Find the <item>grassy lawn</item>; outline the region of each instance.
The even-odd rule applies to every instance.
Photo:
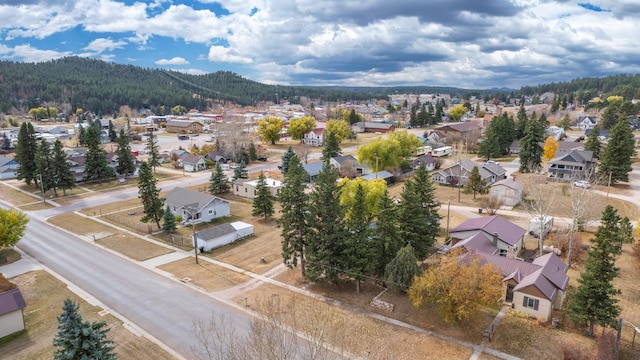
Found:
[[[174,252],[169,249],[128,234],[116,234],[97,240],[97,243],[135,260],[142,261],[162,255]]]
[[[34,203],[39,201],[42,202],[42,198],[39,191],[37,195],[32,196],[16,190],[4,184],[0,183],[0,198],[17,206]]]
[[[65,285],[44,271],[35,271],[12,278],[11,281],[17,284],[25,299],[27,306],[24,311],[26,331],[6,342],[0,343],[0,357],[4,359],[51,359],[55,349],[51,343],[57,332],[57,317],[61,312],[64,299],[70,298],[80,305],[80,313],[85,321],[106,321],[111,329],[107,337],[115,342],[116,352],[120,359],[147,359],[151,360],[172,359],[169,354],[152,342],[143,337],[136,336],[126,329],[118,319],[110,315],[101,316],[97,313],[104,309],[97,307],[93,307],[67,289]]]
[[[117,231],[114,228],[110,227],[73,213],[66,213],[52,217],[47,220],[50,223],[57,226],[79,235],[84,235],[88,236],[92,234],[113,234]]]
[[[189,278],[191,283],[204,289],[208,292],[223,290],[244,283],[252,278],[210,263],[205,261],[201,261],[196,265],[194,258],[189,257],[177,261],[160,266],[159,269],[166,271],[181,279]]]
[[[261,304],[267,299],[276,297],[282,304],[287,304],[291,301],[295,301],[296,324],[292,326],[307,333],[320,329],[324,332],[328,342],[348,351],[356,356],[364,358],[386,359],[467,359],[472,355],[472,350],[432,337],[386,323],[354,312],[348,311],[312,298],[301,296],[266,283],[254,289],[236,296],[233,301],[243,306],[245,302],[244,298],[247,297],[247,304],[254,310],[261,312]]]
[[[35,202],[18,206],[21,210],[28,211],[34,211],[38,210],[49,209],[53,207],[53,205],[40,201],[39,202]]]

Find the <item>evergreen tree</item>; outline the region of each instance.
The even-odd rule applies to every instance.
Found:
[[[306,264],[306,275],[313,281],[337,282],[341,275],[342,262],[341,256],[346,234],[344,219],[344,211],[340,203],[340,189],[337,184],[337,175],[334,169],[326,159],[318,176],[313,190],[310,195],[308,222],[309,226],[305,248]]]
[[[234,170],[233,181],[237,180],[238,179],[248,179],[248,171],[246,168],[246,164],[243,159],[237,166]]]
[[[397,251],[396,255],[389,264],[385,267],[385,281],[390,288],[396,289],[405,292],[409,289],[415,277],[421,275],[421,270],[417,263],[417,259],[413,247],[409,244]]]
[[[334,132],[329,132],[322,154],[322,159],[330,159],[334,157],[340,156],[342,152],[337,138]]]
[[[487,159],[499,157],[503,154],[500,148],[500,142],[498,137],[495,133],[495,129],[490,125],[489,125],[483,135],[483,139],[479,146],[478,155],[483,158]]]
[[[515,135],[516,139],[520,140],[520,139],[524,138],[528,124],[529,120],[525,109],[524,104],[521,104],[520,108],[517,114],[517,121],[515,131]]]
[[[255,145],[252,141],[250,144],[249,151],[249,160],[251,161],[255,161],[259,158],[258,157]]]
[[[78,125],[78,145],[80,146],[84,146],[86,143],[85,139],[86,131],[84,126],[80,123]]]
[[[117,145],[116,153],[118,160],[116,167],[116,172],[121,175],[129,176],[133,174],[136,169],[133,156],[129,142],[129,139],[124,130],[125,129],[121,129],[116,139]]]
[[[85,139],[88,149],[85,158],[85,181],[97,181],[101,184],[103,180],[115,177],[115,173],[112,167],[109,166],[106,151],[100,147],[100,133],[95,127],[91,126],[87,128],[85,135]]]
[[[483,194],[487,194],[489,190],[487,183],[480,175],[478,167],[475,165],[470,174],[467,182],[463,190],[466,194],[473,193],[473,198],[475,199],[477,193]]]
[[[165,233],[169,233],[170,234],[175,232],[177,228],[176,219],[169,206],[170,205],[167,205],[164,211],[163,218],[163,224],[162,229]]]
[[[152,168],[154,173],[156,172],[156,167],[160,166],[160,148],[157,137],[152,130],[150,131],[145,148],[148,155],[148,160],[147,160]]]
[[[394,257],[402,246],[402,241],[400,237],[400,232],[398,224],[398,210],[396,205],[390,197],[386,189],[379,203],[379,210],[376,225],[371,240],[373,274],[380,278],[384,277],[386,266]]]
[[[11,142],[7,134],[8,133],[3,133],[2,145],[2,149],[5,150],[9,150],[11,147]]]
[[[520,152],[519,150],[520,166],[519,171],[522,173],[536,172],[540,170],[542,161],[543,151],[541,144],[544,140],[544,129],[540,121],[536,117],[534,113],[528,122],[525,134],[520,143]]]
[[[371,257],[372,253],[369,242],[369,238],[371,233],[370,228],[369,217],[365,200],[365,191],[361,184],[358,184],[355,195],[353,204],[349,210],[346,223],[347,230],[342,255],[342,264],[348,276],[356,280],[357,286],[356,292],[360,293],[360,284],[372,270]]]
[[[143,205],[143,211],[145,215],[139,221],[146,223],[151,222],[155,222],[158,228],[161,229],[160,222],[164,214],[164,198],[160,198],[160,190],[157,186],[157,180],[154,175],[149,164],[145,161],[140,166],[138,179],[139,197],[142,201]]]
[[[290,268],[297,266],[298,258],[300,258],[300,266],[302,276],[306,276],[305,269],[305,247],[308,230],[307,218],[309,206],[308,201],[308,197],[305,191],[305,173],[301,163],[297,156],[293,156],[289,162],[289,171],[285,174],[282,188],[279,195],[279,199],[281,204],[281,217],[279,221],[282,228],[282,253],[284,264]]]
[[[617,211],[609,204],[602,213],[601,224],[591,240],[592,246],[588,253],[585,269],[578,280],[579,285],[571,295],[568,304],[569,317],[580,325],[589,327],[589,335],[593,337],[595,325],[616,327],[616,320],[621,311],[616,297],[621,292],[613,287],[613,280],[618,276],[619,268],[615,267],[615,261],[621,250],[621,244],[624,238],[621,228],[621,219]]]
[[[65,299],[63,306],[63,311],[58,317],[58,331],[53,341],[53,345],[57,347],[54,353],[54,360],[81,360],[90,359],[113,360],[117,359],[117,355],[114,352],[113,341],[107,339],[107,334],[110,329],[106,327],[106,322],[84,322],[78,311],[78,306],[70,299]]]
[[[36,162],[35,162],[37,147],[37,141],[35,135],[35,131],[31,122],[24,122],[21,126],[18,135],[18,140],[16,145],[14,158],[19,165],[16,175],[17,180],[24,180],[27,185],[30,185],[32,181],[37,185],[39,184],[36,171]]]
[[[569,114],[566,114],[561,120],[558,124],[558,128],[559,127],[566,131],[567,129],[568,131],[571,127],[571,120],[569,116]]]
[[[109,119],[108,128],[108,134],[110,141],[111,142],[115,142],[118,136],[115,130],[113,123],[111,119]]]
[[[63,195],[66,196],[66,190],[71,189],[75,186],[76,180],[70,164],[67,161],[67,155],[64,150],[62,142],[60,140],[56,140],[53,146],[51,167],[53,176],[54,188],[53,186],[54,192],[58,189],[63,189]]]
[[[210,194],[216,195],[228,192],[229,186],[228,180],[222,169],[220,164],[217,162],[215,168],[212,170],[208,190]]]
[[[584,149],[588,151],[592,151],[594,158],[600,158],[601,152],[601,144],[598,138],[600,134],[600,127],[597,123],[591,130],[584,144]]]
[[[349,116],[349,124],[352,125],[356,124],[357,123],[361,121],[360,116],[356,113],[355,109],[351,109]]]
[[[290,160],[295,154],[291,146],[289,146],[286,152],[283,154],[282,159],[282,166],[281,164],[282,170],[281,168],[283,175],[284,173],[285,176],[288,171],[289,165]]]
[[[270,190],[269,189],[266,182],[266,177],[262,171],[259,176],[258,181],[256,187],[256,196],[253,200],[253,205],[252,216],[262,216],[266,220],[274,214],[274,205]]]
[[[607,144],[602,151],[602,155],[598,167],[598,174],[601,179],[606,179],[610,176],[611,182],[614,183],[620,181],[628,182],[629,178],[629,174],[632,170],[632,159],[635,154],[635,143],[633,133],[625,117],[621,117],[616,124],[610,131],[610,135]]]
[[[53,176],[53,172],[51,166],[52,160],[52,156],[49,143],[46,140],[42,139],[38,144],[36,151],[36,173],[39,179],[41,179],[40,186],[42,191],[46,192],[54,187]]]
[[[422,165],[416,171],[413,179],[406,181],[401,196],[401,201],[399,209],[399,225],[401,237],[404,241],[403,245],[410,244],[414,249],[416,256],[420,259],[424,258],[433,244],[439,232],[439,226],[440,218],[438,214],[438,209],[439,205],[435,195],[435,187],[424,165]]]

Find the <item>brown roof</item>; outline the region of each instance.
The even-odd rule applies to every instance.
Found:
[[[2,293],[0,293],[0,316],[26,307],[26,304],[19,289],[16,288]]]
[[[192,154],[190,154],[183,157],[182,160],[183,163],[195,164],[199,162],[203,157],[200,155]]]
[[[436,129],[436,130],[441,131],[450,131],[462,133],[472,131],[480,130],[481,128],[477,125],[473,123],[469,122],[465,122],[461,123],[445,125]]]

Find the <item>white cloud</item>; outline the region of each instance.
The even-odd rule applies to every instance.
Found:
[[[155,61],[155,64],[160,65],[184,65],[189,64],[189,61],[181,57],[175,57],[171,59],[162,59]]]
[[[42,50],[34,48],[29,44],[25,44],[23,45],[19,45],[14,47],[10,57],[22,59],[25,62],[42,62],[63,57],[72,55],[72,53],[67,51],[63,52],[60,52],[52,50]]]
[[[233,51],[228,48],[221,46],[211,46],[209,52],[208,56],[208,60],[214,62],[219,62],[238,63],[247,64],[252,63],[252,59],[250,58],[234,54]]]
[[[210,73],[209,72],[199,69],[189,68],[191,69],[168,69],[170,70],[187,74],[194,75],[204,75],[208,73]]]
[[[109,38],[97,38],[90,42],[84,49],[98,53],[101,53],[105,51],[112,51],[118,48],[122,48],[128,43],[122,40],[116,41]]]

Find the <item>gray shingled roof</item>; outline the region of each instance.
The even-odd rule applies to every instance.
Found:
[[[306,164],[303,165],[303,169],[306,171],[309,176],[314,176],[318,175],[321,171],[322,170],[323,162],[321,161],[317,161],[319,162],[314,162]]]
[[[497,234],[499,239],[512,246],[516,244],[522,237],[526,233],[525,229],[497,215],[487,217],[482,217],[469,219],[464,222],[452,230],[451,233],[474,230],[482,230],[490,235]]]
[[[202,155],[190,154],[183,157],[182,160],[183,163],[196,164],[204,157],[200,156]]]
[[[26,307],[26,303],[19,289],[16,288],[2,293],[0,295],[0,316]]]
[[[522,183],[517,181],[510,178],[506,178],[508,179],[503,179],[494,183],[491,187],[501,186],[505,186],[512,189],[518,190],[522,190],[524,186],[523,185]]]
[[[189,190],[177,187],[172,190],[166,195],[166,203],[170,205],[175,206],[178,208],[185,207],[195,208],[198,210],[200,210],[208,204],[213,201],[218,200],[223,202],[227,202],[229,201],[208,194]]]
[[[210,240],[215,239],[222,236],[230,234],[235,232],[237,230],[229,223],[225,223],[212,227],[196,233],[196,236],[204,240]]]

